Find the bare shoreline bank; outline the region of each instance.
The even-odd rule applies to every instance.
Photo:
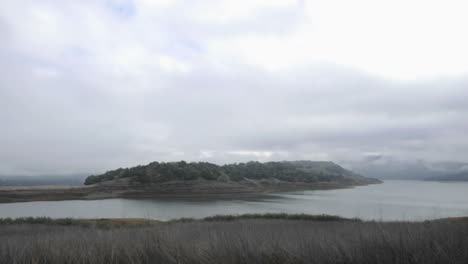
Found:
[[[345,183],[339,182],[297,183],[274,181],[252,181],[228,182],[206,181],[195,180],[182,182],[177,181],[163,183],[156,185],[130,185],[125,182],[114,182],[111,184],[99,184],[87,186],[62,186],[0,187],[0,203],[11,203],[20,202],[43,201],[80,200],[94,200],[118,198],[139,199],[199,199],[214,200],[237,199],[252,199],[264,197],[276,192],[281,192],[307,190],[321,190],[351,188],[357,186],[380,183],[376,182]]]

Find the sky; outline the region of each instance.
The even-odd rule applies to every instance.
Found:
[[[170,0],[94,0],[71,1],[49,0],[3,0],[0,8],[0,175],[31,175],[78,173],[93,173],[156,161],[206,161],[221,164],[230,162],[309,159],[348,162],[358,161],[407,160],[431,162],[468,162],[468,33],[468,2],[460,0],[353,0],[202,0],[192,1]]]

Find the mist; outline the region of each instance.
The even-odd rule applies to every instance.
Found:
[[[468,21],[462,12],[464,3],[453,1],[448,4],[416,1],[400,11],[401,0],[380,7],[370,1],[356,1],[345,13],[328,1],[253,1],[249,4],[232,1],[189,3],[178,1],[84,1],[69,3],[58,1],[7,1],[0,8],[0,104],[2,108],[0,112],[0,175],[55,175],[79,173],[100,173],[110,169],[148,163],[152,161],[206,161],[220,164],[256,160],[334,160],[352,169],[370,166],[369,156],[387,160],[388,167],[403,163],[420,163],[429,168],[440,162],[466,163],[468,159],[467,123],[468,107],[464,99],[468,97],[467,37],[461,33]],[[419,20],[412,19],[413,12],[418,12]]]

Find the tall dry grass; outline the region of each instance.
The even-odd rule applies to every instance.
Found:
[[[401,222],[322,221],[306,220],[276,219],[252,219],[229,219],[229,221],[184,221],[146,225],[137,227],[100,228],[95,226],[44,224],[19,224],[15,223],[0,225],[0,263],[90,263],[217,263],[373,263],[468,263],[468,221],[436,221],[415,223]]]

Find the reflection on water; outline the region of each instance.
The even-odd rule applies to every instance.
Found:
[[[386,181],[382,184],[358,187],[349,189],[279,193],[259,200],[251,201],[237,200],[227,201],[223,200],[217,201],[155,200],[114,199],[87,201],[58,201],[0,204],[0,217],[46,216],[56,218],[66,217],[85,218],[148,218],[163,220],[186,217],[199,218],[219,214],[232,214],[276,212],[338,215],[346,217],[356,217],[364,219],[387,220],[422,220],[446,217],[468,216],[468,183],[447,183],[412,181]]]

